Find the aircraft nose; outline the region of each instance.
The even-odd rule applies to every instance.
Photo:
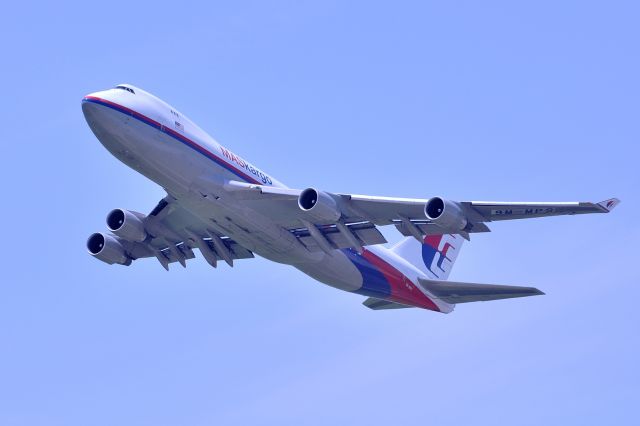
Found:
[[[91,119],[96,121],[99,115],[100,108],[99,104],[103,104],[110,101],[111,94],[107,90],[93,92],[88,94],[82,98],[82,110],[85,117],[88,121]]]
[[[93,92],[88,94],[84,96],[82,100],[83,107],[83,109],[86,104],[89,104],[96,100],[103,99],[107,99],[107,91],[96,91],[98,92]]]
[[[83,114],[87,120],[96,113],[97,107],[95,100],[99,97],[95,96],[100,92],[97,92],[86,95],[82,100],[82,105],[81,103]]]
[[[103,105],[108,99],[109,95],[104,91],[96,91],[98,92],[93,92],[83,97],[81,105],[83,114],[87,122],[94,133],[99,139],[109,133],[109,117]]]

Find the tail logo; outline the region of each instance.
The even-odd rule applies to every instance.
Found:
[[[457,256],[455,244],[456,236],[451,234],[443,235],[427,235],[422,246],[422,255],[424,264],[431,273],[438,278],[442,278],[446,277],[451,268],[454,261]]]

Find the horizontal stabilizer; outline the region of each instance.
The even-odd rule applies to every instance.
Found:
[[[409,308],[413,307],[389,301],[381,299],[370,297],[363,302],[363,305],[373,310],[399,309],[405,308]]]
[[[453,304],[482,301],[486,301],[540,295],[544,295],[544,293],[536,288],[504,285],[468,283],[425,279],[419,279],[420,284],[435,297],[445,302]]]

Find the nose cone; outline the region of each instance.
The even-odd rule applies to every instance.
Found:
[[[122,118],[118,112],[113,107],[116,103],[114,97],[113,91],[108,90],[90,93],[82,99],[82,108],[83,114],[87,123],[95,135],[103,145],[115,145],[114,134],[121,125]]]
[[[95,110],[109,109],[109,108],[118,110],[122,112],[137,108],[136,98],[137,100],[136,92],[140,90],[128,84],[120,84],[113,88],[91,93],[85,96],[82,101],[82,106],[85,117],[92,114]]]
[[[82,109],[85,119],[89,125],[93,128],[93,124],[97,121],[99,109],[100,109],[99,102],[103,97],[103,92],[95,92],[87,95],[82,99]]]
[[[107,100],[107,91],[97,91],[89,94],[83,97],[82,102],[82,109],[86,120],[91,124],[90,119],[95,119],[96,112],[99,108],[99,103]]]

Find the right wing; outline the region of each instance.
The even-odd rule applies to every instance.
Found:
[[[274,222],[294,233],[310,251],[350,247],[360,249],[364,246],[386,242],[376,228],[380,226],[393,225],[405,236],[412,236],[422,243],[425,235],[459,234],[468,240],[471,233],[489,232],[488,222],[500,220],[522,219],[551,216],[596,213],[609,213],[620,201],[614,198],[597,203],[585,202],[509,202],[457,201],[434,197],[427,199],[386,197],[332,193],[308,188],[304,190],[281,188],[250,184],[229,180],[224,186],[229,196],[235,197],[266,216]],[[301,203],[309,199],[313,201],[306,209]]]
[[[493,221],[532,218],[549,216],[582,214],[595,213],[608,213],[620,203],[620,200],[614,198],[596,203],[588,202],[497,202],[475,201],[462,203],[465,208],[470,208],[477,212],[482,217],[484,221]]]

